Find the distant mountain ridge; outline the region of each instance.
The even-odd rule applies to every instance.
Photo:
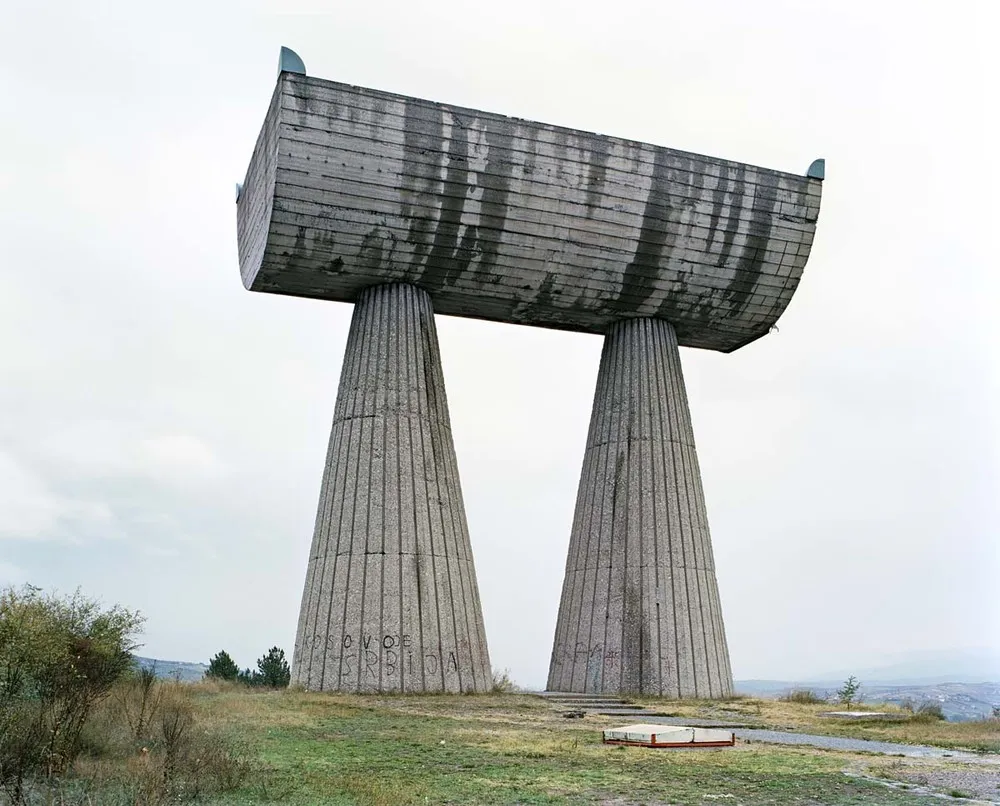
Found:
[[[737,692],[764,697],[779,697],[793,689],[808,689],[820,696],[832,699],[848,677],[854,676],[861,684],[860,696],[866,703],[920,704],[927,702],[939,703],[948,720],[978,719],[992,715],[995,708],[1000,708],[1000,651],[988,648],[975,648],[958,650],[929,650],[904,653],[879,666],[828,671],[795,680],[749,679],[735,681]]]
[[[858,678],[862,684],[859,692],[860,702],[918,706],[925,703],[939,703],[946,718],[951,721],[958,721],[980,719],[991,716],[1000,708],[1000,682],[976,682],[972,683],[951,681],[895,684]],[[788,681],[766,680],[739,680],[734,683],[736,692],[766,698],[778,698],[794,690],[806,689],[832,702],[836,701],[836,692],[843,685],[843,681]]]
[[[208,668],[207,664],[165,660],[148,658],[136,656],[135,659],[138,665],[143,668],[152,668],[160,679],[175,679],[184,682],[196,682],[202,679]]]

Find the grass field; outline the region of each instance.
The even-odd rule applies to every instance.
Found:
[[[242,789],[213,802],[251,804],[596,804],[792,804],[941,803],[936,799],[843,774],[845,769],[863,770],[874,757],[754,744],[720,750],[670,751],[604,746],[599,740],[603,719],[565,720],[544,701],[525,695],[369,697],[309,694],[300,692],[259,693],[207,685],[195,687],[199,721],[243,744],[261,769]],[[680,706],[681,711],[719,707],[703,703]],[[754,708],[750,703],[731,703],[724,706]],[[874,773],[891,777],[884,764]]]
[[[940,794],[1000,800],[1000,756],[984,754],[982,760],[906,758],[744,742],[731,749],[659,750],[602,745],[600,731],[621,721],[595,715],[571,720],[542,698],[521,694],[414,696],[339,695],[251,689],[236,684],[159,682],[146,700],[141,689],[126,683],[103,703],[88,724],[81,754],[66,773],[30,780],[25,806],[164,806],[171,803],[244,804],[403,806],[420,804],[601,804],[605,806],[737,804],[779,806],[791,804],[941,804]],[[992,721],[967,726],[927,722],[845,725],[818,716],[824,706],[742,699],[724,702],[654,701],[657,710],[683,716],[739,719],[770,727],[926,742],[949,746],[985,745],[996,739],[1000,725]],[[145,728],[136,729],[136,715],[146,713]]]

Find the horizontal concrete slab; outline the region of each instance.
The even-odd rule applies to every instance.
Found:
[[[735,744],[735,736],[733,731],[685,726],[674,726],[658,724],[636,724],[604,730],[603,739],[605,743],[624,744],[653,747],[682,747],[699,746],[706,747],[731,746]]]
[[[241,275],[247,289],[353,303],[364,288],[388,282],[407,282],[428,291],[438,313],[602,334],[620,319],[651,316],[672,322],[681,345],[729,352],[767,333],[789,303],[809,255],[820,205],[820,180],[635,142],[357,87],[286,72],[281,73],[238,200],[238,234]]]

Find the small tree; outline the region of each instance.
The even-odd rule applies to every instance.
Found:
[[[225,650],[221,650],[211,659],[207,670],[205,676],[212,679],[231,681],[235,681],[239,678],[240,670],[229,654]]]
[[[837,691],[836,694],[839,703],[849,707],[852,703],[860,701],[858,694],[862,684],[852,674],[845,682],[842,688]]]
[[[287,688],[290,682],[290,669],[283,650],[277,647],[273,647],[257,662],[258,671],[254,676],[256,685],[274,688]]]

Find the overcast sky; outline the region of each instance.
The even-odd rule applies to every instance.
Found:
[[[682,350],[735,677],[790,678],[878,663],[917,649],[1000,648],[1000,323],[1000,209],[998,5],[994,2],[744,2],[390,2],[323,3],[173,2],[150,14],[145,3],[3,1],[0,44],[0,584],[26,582],[139,608],[148,618],[143,655],[203,662],[223,647],[245,666],[274,644],[291,649],[351,306],[245,292],[238,274],[234,200],[273,89],[279,45],[292,46],[316,76],[802,173],[816,156],[827,158],[827,178],[813,254],[778,331],[731,355]],[[437,317],[442,357],[493,665],[526,685],[544,685],[601,346],[596,336]]]

